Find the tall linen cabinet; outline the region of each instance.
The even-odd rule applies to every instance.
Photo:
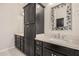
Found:
[[[36,4],[34,3],[30,3],[24,7],[24,50],[25,54],[29,56],[33,56],[34,54],[34,39],[36,35],[36,23],[35,25],[36,21],[35,23],[36,19],[36,16],[35,18],[36,14]]]

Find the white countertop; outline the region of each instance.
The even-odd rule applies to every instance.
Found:
[[[36,40],[37,40],[50,43],[52,44],[61,45],[59,46],[69,47],[70,48],[79,50],[79,45],[76,44],[71,41],[73,40],[68,41],[59,39],[49,37],[49,35],[45,34],[40,34],[36,35],[35,41]]]
[[[24,36],[24,33],[16,33],[16,35]]]

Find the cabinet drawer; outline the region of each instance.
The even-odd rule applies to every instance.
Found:
[[[17,44],[16,42],[17,45],[17,48],[20,49],[20,40],[17,40]]]
[[[52,52],[54,53],[50,55],[57,56],[65,56],[61,54],[56,52]]]
[[[53,55],[52,51],[48,50],[47,48],[43,48],[43,56],[52,56]]]
[[[37,54],[34,56],[42,56],[38,54]]]
[[[36,54],[41,56],[42,54],[42,47],[38,46],[36,46]]]
[[[79,50],[74,50],[74,54],[75,56],[79,56]]]
[[[17,40],[21,39],[20,38],[19,34],[18,36],[17,34]]]
[[[22,38],[20,44],[21,46],[20,47],[21,51],[24,51],[24,40]]]
[[[42,46],[44,44],[40,41],[36,40],[36,45]]]
[[[63,56],[63,55],[57,52],[50,50],[46,48],[43,48],[43,56]]]
[[[74,54],[74,50],[73,49],[62,46],[57,45],[48,43],[46,43],[44,41],[43,46],[44,47],[45,47],[51,50],[56,51],[64,55],[73,56]]]

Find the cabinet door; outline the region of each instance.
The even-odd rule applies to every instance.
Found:
[[[30,24],[30,38],[33,39],[36,37],[36,24]]]
[[[36,45],[35,50],[35,54],[39,56],[42,56],[43,55],[43,51],[42,47]]]
[[[36,8],[37,6],[36,11],[36,33],[39,34],[44,33],[44,6],[43,8],[40,4],[36,4]],[[39,7],[39,8],[38,9],[38,7]]]
[[[36,15],[36,4],[34,3],[30,3],[30,8],[29,12],[30,10],[29,14],[30,12],[30,17],[29,22],[31,23],[35,23],[36,21],[36,17],[35,19]]]
[[[33,56],[34,54],[34,39],[36,35],[36,33],[35,24],[30,24],[30,55]]]
[[[20,36],[17,35],[17,48],[20,49]]]
[[[33,38],[30,42],[30,56],[34,56],[35,55],[34,52],[35,52],[34,49],[35,48],[34,43],[35,43]]]
[[[17,35],[15,35],[15,46],[17,49]]]
[[[26,54],[30,55],[34,55],[34,39],[36,35],[35,26],[35,24],[28,24],[30,25],[25,25],[24,33],[25,39],[24,38],[25,42],[25,50]]]
[[[43,49],[43,56],[63,56],[63,55],[57,52],[49,50],[50,49],[44,48]]]
[[[26,55],[30,55],[30,26],[29,25],[25,25],[24,28],[24,51]]]
[[[30,39],[25,38],[24,43],[24,52],[26,55],[30,56]]]
[[[31,39],[35,38],[36,34],[36,25],[34,24],[28,24],[30,25],[25,25],[24,28],[24,32],[25,38],[31,38]]]
[[[24,52],[24,39],[21,35],[20,46],[21,44],[21,51]]]
[[[36,7],[35,3],[29,3],[28,5],[24,7],[24,23],[27,24],[31,23],[35,23],[35,16],[36,12],[34,11],[36,11]]]
[[[29,24],[30,15],[30,11],[28,10],[30,10],[30,6],[29,5],[25,7],[24,10],[24,24]]]
[[[61,54],[56,52],[53,52],[53,56],[65,56]]]
[[[30,25],[24,25],[24,36],[25,38],[29,38],[30,36]]]
[[[54,55],[53,52],[45,48],[43,48],[43,56],[53,56]]]

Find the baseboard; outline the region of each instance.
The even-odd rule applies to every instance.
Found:
[[[4,52],[10,49],[14,48],[16,47],[11,47],[9,48],[8,48],[0,50],[0,54],[2,52]]]

